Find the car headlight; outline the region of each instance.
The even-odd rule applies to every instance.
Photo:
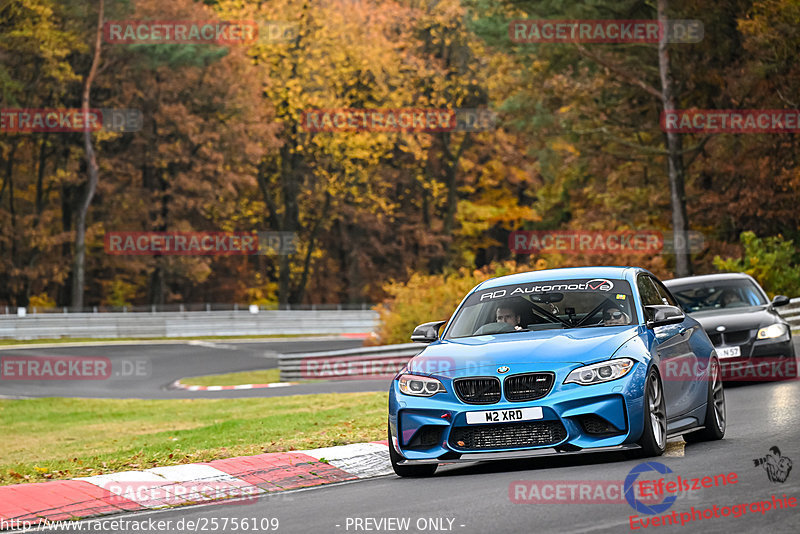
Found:
[[[771,339],[780,337],[787,333],[787,326],[781,323],[777,323],[763,328],[759,329],[757,335],[757,339]]]
[[[573,383],[581,385],[590,385],[614,380],[623,377],[633,368],[635,361],[628,358],[620,358],[581,367],[571,371],[563,383]]]
[[[399,388],[402,393],[409,395],[416,396],[429,397],[441,392],[446,392],[446,390],[441,382],[435,378],[420,376],[409,374],[405,374],[399,378]]]

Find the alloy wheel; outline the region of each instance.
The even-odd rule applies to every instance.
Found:
[[[656,374],[654,373],[650,375],[648,387],[648,400],[652,433],[658,447],[662,450],[665,446],[666,428],[666,418],[662,390],[660,383]]]
[[[726,419],[726,411],[724,394],[719,364],[714,360],[712,364],[712,386],[712,398],[717,428],[721,431],[725,431]]]

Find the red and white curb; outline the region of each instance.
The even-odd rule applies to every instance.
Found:
[[[393,472],[389,459],[387,442],[372,442],[308,450],[303,452],[312,457],[325,460],[330,464],[346,472],[353,474],[357,478],[367,478],[385,475]]]
[[[267,388],[282,387],[292,386],[297,384],[297,382],[280,382],[264,384],[251,384],[237,385],[215,386],[204,386],[183,384],[179,379],[170,385],[171,388],[177,389],[181,389],[189,391],[212,391],[235,390],[241,390]]]
[[[386,441],[280,453],[272,453],[150,469],[142,471],[129,471],[82,478],[41,483],[0,486],[0,530],[29,527],[40,523],[108,515],[116,513],[211,502],[222,504],[238,504],[250,502],[262,494],[392,474]]]

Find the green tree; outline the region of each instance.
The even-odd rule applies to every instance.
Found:
[[[754,277],[770,295],[783,294],[791,297],[800,295],[800,252],[791,241],[784,240],[781,235],[762,238],[757,237],[755,233],[748,231],[741,233],[740,239],[743,250],[742,258],[722,258],[716,255],[712,263],[722,272],[743,272]]]

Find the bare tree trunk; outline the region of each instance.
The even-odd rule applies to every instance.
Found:
[[[75,189],[75,188],[62,182],[60,195],[61,207],[61,212],[62,232],[67,235],[72,231]],[[71,289],[72,285],[73,271],[69,270],[65,279],[63,285],[59,286],[59,292],[57,301],[60,306],[66,306],[71,304]],[[72,243],[66,240],[61,245],[61,256],[65,264],[72,256],[73,252]],[[63,161],[67,161],[70,157],[68,150],[65,146],[65,151],[62,156]]]
[[[16,208],[15,206],[13,173],[14,161],[14,154],[18,145],[14,144],[14,148],[11,152],[7,163],[6,172],[6,180],[4,183],[4,189],[7,184],[9,192],[9,213],[11,221],[11,231],[10,235],[11,249],[11,255],[12,263],[17,257],[17,250],[16,246],[17,242],[16,217]]]
[[[37,171],[37,177],[35,197],[35,211],[34,226],[38,227],[44,207],[44,180],[46,161],[47,160],[46,147],[47,133],[42,136],[39,148]]]
[[[296,302],[301,303],[304,299],[310,271],[311,260],[315,245],[315,241],[317,237],[320,228],[323,222],[326,218],[331,201],[331,194],[326,190],[324,204],[320,213],[320,217],[316,220],[308,238],[307,250],[303,264],[303,269],[301,278],[296,289]]]
[[[72,285],[72,307],[82,308],[84,303],[85,269],[85,258],[86,254],[85,245],[86,223],[88,210],[96,190],[98,179],[98,167],[91,137],[91,130],[88,124],[88,115],[90,107],[90,93],[100,60],[104,11],[104,0],[100,0],[94,55],[90,70],[85,80],[82,98],[82,110],[84,118],[84,140],[88,179],[86,186],[84,197],[79,205],[76,224],[75,251]]]
[[[682,139],[679,133],[667,132],[668,169],[671,197],[673,236],[676,259],[676,276],[680,277],[692,275],[692,266],[689,252],[688,233],[688,222],[685,193],[685,170],[682,152]],[[673,91],[673,81],[671,72],[667,39],[663,34],[658,46],[659,68],[663,107],[664,111],[676,110],[676,106]],[[668,0],[658,0],[657,8],[659,24],[666,33],[667,27],[667,14]]]
[[[443,155],[442,160],[444,182],[447,192],[446,203],[443,215],[443,235],[446,242],[446,248],[441,257],[433,258],[430,263],[431,271],[439,272],[452,261],[453,251],[453,235],[458,204],[458,192],[457,175],[459,162],[465,150],[471,146],[472,142],[470,134],[466,133],[460,145],[453,151],[453,140],[450,133],[442,133],[439,138],[441,142]]]

